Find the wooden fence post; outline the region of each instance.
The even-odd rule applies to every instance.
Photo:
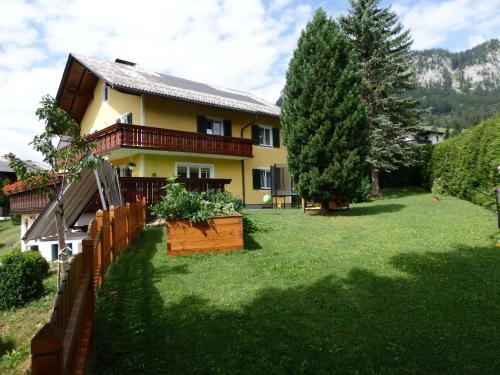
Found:
[[[64,334],[62,328],[58,327],[51,323],[47,323],[38,331],[31,341],[32,367],[30,372],[34,375],[41,375],[50,374],[57,375],[62,374],[62,365],[63,359],[62,346]]]
[[[146,211],[147,204],[145,196],[142,200],[141,213],[142,211],[142,228],[145,228],[146,222],[147,209]]]
[[[109,225],[110,231],[110,259],[112,263],[116,257],[116,251],[115,230],[115,219],[114,221],[115,215],[115,208],[112,204],[109,209],[109,221],[110,227]]]
[[[96,259],[97,263],[96,267],[98,268],[99,272],[98,282],[98,286],[102,286],[103,278],[102,276],[104,271],[104,251],[103,240],[104,236],[102,232],[103,222],[103,211],[99,209],[96,213],[96,233],[99,237],[97,246],[96,251]]]
[[[127,246],[130,244],[131,240],[131,236],[132,236],[130,228],[131,219],[130,216],[130,203],[127,202],[125,206],[126,226],[125,224],[126,232],[126,236],[127,240],[126,244]]]
[[[94,252],[94,243],[93,239],[87,239],[82,240],[82,250],[84,269],[89,269],[90,277],[86,302],[84,321],[90,325],[91,331],[88,357],[92,356],[95,352],[96,348],[95,327],[95,296],[96,289],[94,275],[95,275]]]

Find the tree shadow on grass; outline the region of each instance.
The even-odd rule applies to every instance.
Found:
[[[260,291],[255,299],[239,310],[215,308],[200,296],[189,296],[165,311],[164,329],[168,334],[165,373],[355,373],[499,373],[500,363],[500,253],[491,249],[461,247],[450,253],[404,254],[391,259],[395,268],[406,273],[406,277],[383,277],[367,270],[353,269],[346,278],[339,278],[334,275],[320,279],[315,284],[286,289],[267,288]]]
[[[162,299],[154,285],[155,270],[151,261],[157,250],[157,244],[164,243],[162,229],[158,227],[147,230],[147,235],[143,235],[135,240],[133,245],[122,254],[107,272],[104,286],[97,298],[97,324],[96,328],[97,348],[95,364],[88,370],[92,373],[122,373],[161,373],[166,366],[166,339],[167,333],[164,326],[165,312]]]
[[[392,213],[400,211],[407,206],[400,204],[375,204],[377,205],[363,206],[357,206],[351,207],[347,210],[340,211],[336,212],[337,215],[346,216],[362,216],[375,215],[385,213]]]
[[[499,373],[500,366],[500,252],[494,248],[460,246],[449,252],[437,253],[405,253],[391,258],[390,263],[400,276],[383,276],[364,269],[353,268],[345,278],[334,274],[318,279],[315,283],[284,289],[266,287],[244,305],[221,307],[199,295],[186,293],[185,297],[172,304],[162,300],[155,286],[160,279],[151,263],[155,250],[155,239],[161,242],[161,230],[150,230],[146,240],[124,253],[113,267],[98,300],[98,352],[95,372],[123,374],[134,373],[185,373],[196,374],[217,373],[232,374],[303,373],[320,374],[343,373]]]

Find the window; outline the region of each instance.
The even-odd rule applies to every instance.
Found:
[[[132,172],[128,166],[129,165],[123,165],[119,168],[117,168],[117,172],[120,178],[121,177],[132,177]]]
[[[220,135],[224,135],[224,129],[222,120],[214,119],[207,119],[207,124],[206,134]]]
[[[117,123],[130,124],[132,124],[132,112],[131,114],[130,112],[123,115],[119,118],[117,119]]]
[[[273,146],[272,137],[272,128],[267,127],[263,127],[261,126],[259,130],[259,145],[264,146],[271,147]]]
[[[213,178],[214,173],[214,169],[213,165],[198,164],[190,163],[176,163],[176,175],[180,177],[189,178],[202,178],[204,179]]]
[[[109,93],[110,85],[109,87],[106,83],[103,87],[102,96],[102,98],[104,102],[108,101],[109,97]]]
[[[252,134],[252,138],[259,146],[279,148],[280,146],[280,141],[279,128],[274,128],[270,126],[253,124],[251,130]]]
[[[261,169],[260,172],[260,188],[263,190],[270,190],[271,188],[271,174],[270,169]]]
[[[208,118],[204,116],[197,116],[197,131],[200,133],[215,135],[226,136],[232,136],[232,124],[231,120],[224,120],[220,118]]]

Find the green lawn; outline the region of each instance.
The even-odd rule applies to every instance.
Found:
[[[96,373],[134,374],[139,373],[248,373],[252,374],[283,373],[329,374],[334,373],[500,373],[500,249],[495,247],[496,219],[493,213],[464,201],[448,197],[434,203],[429,193],[395,190],[376,202],[354,205],[349,211],[326,217],[294,210],[255,210],[246,213],[264,230],[256,232],[247,243],[247,251],[230,254],[167,258],[163,228],[149,228],[109,269],[104,287],[98,298],[97,332],[98,348],[94,369]]]
[[[0,374],[23,374],[29,369],[30,363],[30,352],[31,338],[49,318],[52,311],[56,290],[56,272],[53,270],[50,275],[44,282],[47,291],[45,295],[21,308],[5,311],[0,311]]]
[[[0,223],[0,258],[8,253],[16,243],[18,243],[20,239],[20,225],[15,225],[17,226],[12,225],[11,221],[4,221]]]

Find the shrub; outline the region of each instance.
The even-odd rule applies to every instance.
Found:
[[[19,214],[11,214],[11,224],[14,226],[20,225],[21,223],[21,215]]]
[[[371,184],[370,177],[368,176],[364,178],[363,178],[360,186],[355,193],[352,198],[353,203],[357,203],[370,202],[372,199]]]
[[[29,251],[27,252],[13,252],[2,258],[0,266],[0,309],[6,309],[21,306],[31,301],[40,297],[44,292],[43,279],[48,276],[49,270],[49,263],[37,252]]]
[[[500,162],[500,116],[485,121],[454,138],[446,140],[434,148],[429,166],[431,176],[430,181],[430,187],[439,178],[443,191],[464,199],[469,200],[476,204],[488,207],[493,207],[495,203],[495,197],[491,189],[499,178],[496,169]]]
[[[204,192],[188,192],[182,184],[175,181],[176,177],[169,177],[165,186],[166,194],[158,203],[152,206],[151,212],[159,218],[179,220],[187,220],[191,222],[201,222],[215,216],[227,216],[239,211],[242,205],[230,193],[211,190]]]

